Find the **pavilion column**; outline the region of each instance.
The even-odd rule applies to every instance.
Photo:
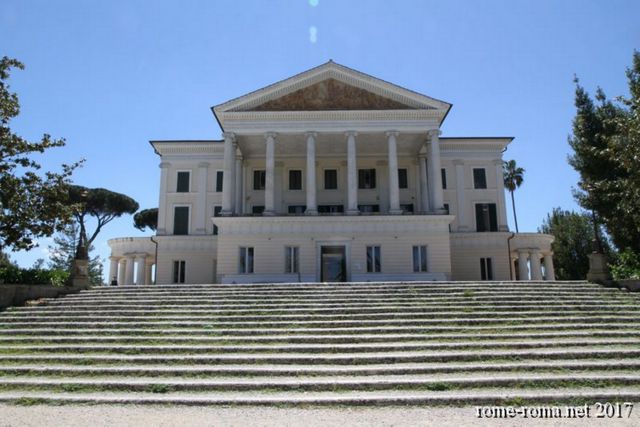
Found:
[[[275,215],[275,141],[276,133],[272,132],[268,132],[265,136],[266,150],[266,161],[265,184],[265,194],[264,198],[265,202],[264,215]]]
[[[397,149],[397,137],[400,133],[396,131],[386,131],[388,146],[388,164],[389,186],[389,214],[401,214],[402,212],[399,201],[399,181],[398,172]]]
[[[109,258],[110,262],[109,274],[108,279],[108,284],[110,285],[113,280],[117,280],[117,274],[118,270],[119,258],[114,256],[110,256]]]
[[[540,260],[540,255],[539,250],[535,249],[530,251],[531,278],[533,280],[539,281],[543,279],[542,276],[542,272]]]
[[[430,207],[429,199],[430,193],[428,189],[426,158],[426,154],[419,154],[418,158],[420,179],[419,180],[420,185],[421,205],[421,211],[424,213],[429,212],[429,205]]]
[[[126,260],[125,258],[121,258],[118,263],[118,277],[117,275],[118,286],[123,286],[125,283],[126,271]]]
[[[133,256],[127,256],[126,259],[125,276],[124,281],[124,285],[126,286],[130,286],[133,284],[134,280],[134,267],[135,257]]]
[[[466,223],[465,212],[465,189],[464,164],[462,160],[454,160],[453,162],[455,166],[456,180],[456,202],[457,206],[456,213],[458,224],[458,231],[468,231],[468,227]]]
[[[135,284],[139,286],[145,284],[145,273],[146,255],[138,255],[136,258],[137,267]]]
[[[431,207],[434,212],[441,211],[443,210],[443,193],[441,175],[441,166],[439,140],[440,130],[438,129],[433,129],[428,132],[430,139],[430,178],[431,176],[430,185],[430,190],[433,203]]]
[[[529,254],[528,250],[524,249],[525,250],[518,250],[518,260],[519,280],[524,281],[529,280],[529,273],[528,262]]]
[[[353,131],[349,131],[344,134],[347,136],[347,158],[348,176],[347,185],[348,189],[347,196],[347,215],[356,215],[359,213],[358,208],[358,190],[357,173],[356,150],[356,140],[357,132]]]
[[[152,270],[153,264],[149,263],[145,265],[144,285],[151,285],[152,283]]]
[[[552,256],[551,254],[545,254],[544,257],[545,276],[545,280],[551,281],[555,281],[556,280]]]
[[[316,167],[315,144],[317,133],[313,132],[307,132],[306,135],[307,152],[306,173],[306,209],[305,214],[310,215],[317,215],[316,182]]]
[[[503,161],[500,159],[495,161],[496,173],[497,204],[497,211],[498,231],[509,231],[508,226],[506,211],[505,192],[504,186],[503,167]]]
[[[224,157],[222,207],[220,214],[230,216],[233,212],[234,191],[233,178],[235,174],[234,170],[235,160],[235,146],[234,148],[235,135],[230,132],[224,132]]]
[[[168,189],[168,178],[170,163],[166,162],[160,163],[161,173],[160,187],[158,216],[157,233],[159,235],[166,235],[166,197]]]
[[[196,234],[206,234],[206,199],[207,191],[208,169],[210,165],[208,162],[200,162],[198,165],[198,190],[195,209]]]
[[[235,186],[235,191],[234,212],[239,215],[243,213],[243,196],[242,191],[243,179],[243,165],[242,167],[243,160],[241,156],[237,156],[235,160],[235,178],[234,182]]]

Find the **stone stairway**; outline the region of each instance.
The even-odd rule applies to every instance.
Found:
[[[0,314],[0,401],[23,403],[144,403],[281,405],[314,404],[376,405],[381,404],[521,404],[530,402],[581,403],[600,401],[640,402],[640,295],[580,282],[411,283],[208,285],[96,288],[63,298],[47,300],[42,306],[10,308]]]

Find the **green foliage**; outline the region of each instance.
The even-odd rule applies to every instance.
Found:
[[[138,212],[134,216],[134,227],[140,230],[144,231],[146,227],[153,231],[157,230],[158,214],[158,208],[153,208],[149,209],[145,209]]]
[[[577,113],[573,121],[573,134],[568,141],[575,153],[569,158],[569,163],[580,173],[580,181],[574,195],[581,206],[596,213],[598,218],[605,226],[615,245],[622,250],[629,248],[636,253],[640,253],[640,52],[634,52],[632,68],[627,70],[627,75],[631,98],[620,97],[613,101],[609,100],[601,89],[597,90],[594,101],[576,79],[576,89],[575,102]]]
[[[49,247],[50,255],[49,267],[54,270],[59,270],[71,273],[76,252],[76,248],[79,240],[79,226],[75,223],[71,223],[55,236],[53,241],[54,245]],[[87,250],[89,256],[88,271],[90,285],[99,285],[103,284],[103,269],[101,257],[97,256],[91,257],[90,255],[94,248],[92,244]]]
[[[61,286],[65,285],[69,278],[69,272],[55,269],[49,270],[50,269],[34,268],[24,269],[14,265],[4,267],[0,267],[0,281],[6,284],[44,284],[48,285]]]
[[[616,280],[627,279],[640,279],[640,255],[636,254],[631,249],[627,249],[619,253],[615,262],[610,265],[610,270],[614,279]]]
[[[593,250],[594,229],[592,220],[588,214],[565,211],[555,207],[550,215],[549,213],[538,231],[555,237],[552,248],[554,254],[553,258],[555,273],[558,280],[584,280],[589,269],[589,261],[588,256]],[[608,251],[608,245],[606,241],[602,243]]]
[[[510,192],[512,201],[512,206],[516,231],[519,232],[516,212],[515,205],[515,201],[514,194],[515,190],[521,186],[524,180],[523,176],[525,171],[523,168],[517,166],[515,160],[511,160],[503,162],[503,176],[505,188]]]

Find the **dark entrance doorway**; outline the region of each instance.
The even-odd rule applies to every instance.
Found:
[[[346,253],[345,246],[321,246],[321,282],[347,282],[346,265]]]

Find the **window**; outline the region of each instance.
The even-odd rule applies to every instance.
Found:
[[[408,188],[408,183],[407,170],[408,169],[404,168],[402,169],[398,169],[398,181],[399,187],[400,189],[404,189]]]
[[[374,273],[381,272],[381,255],[380,246],[366,246],[367,266],[367,273]]]
[[[337,171],[336,169],[328,169],[324,170],[324,189],[329,190],[333,190],[338,188]]]
[[[376,188],[376,169],[358,169],[358,189],[372,189]]]
[[[490,258],[480,258],[481,278],[481,280],[493,280],[492,263],[492,259]]]
[[[486,179],[486,173],[484,168],[474,168],[473,170],[474,184],[474,188],[477,189],[485,189],[487,188]]]
[[[305,205],[291,205],[289,206],[288,207],[288,212],[289,214],[293,214],[300,215],[305,213],[306,207]]]
[[[214,206],[213,215],[215,217],[219,216],[219,215],[221,211],[221,206]],[[218,235],[218,228],[215,224],[213,227],[213,235]]]
[[[189,186],[190,188],[190,172],[186,171],[181,171],[177,172],[177,183],[176,192],[188,192],[190,191]]]
[[[186,261],[182,260],[175,260],[177,261],[173,261],[173,283],[185,283],[186,271]]]
[[[344,211],[343,205],[319,205],[318,207],[318,211],[319,213],[328,214],[339,213],[343,213]]]
[[[447,189],[447,179],[446,170],[447,169],[443,168],[441,170],[441,177],[442,185],[442,189]]]
[[[358,210],[362,213],[378,213],[379,211],[379,205],[373,204],[365,204],[361,205],[358,205]]]
[[[413,272],[427,272],[427,246],[423,245],[424,246],[413,246]]]
[[[254,272],[254,247],[239,247],[239,274],[249,274]]]
[[[285,249],[285,273],[299,273],[299,247],[287,246]]]
[[[265,188],[266,172],[263,170],[254,170],[253,179],[253,189],[256,190],[264,190]]]
[[[406,213],[412,213],[414,212],[413,208],[413,204],[401,204],[400,207],[401,210]]]
[[[187,235],[189,230],[189,206],[175,206],[174,209],[174,224],[173,235]]]
[[[484,232],[489,231],[493,232],[497,231],[497,223],[496,204],[492,203],[487,203],[483,204],[475,204],[476,216],[476,224],[478,232]]]
[[[289,170],[289,190],[302,190],[302,171],[300,170]]]
[[[223,171],[217,171],[216,174],[216,184],[215,191],[218,192],[222,192],[223,190],[223,179],[224,175]]]
[[[253,206],[252,209],[252,214],[257,215],[262,215],[264,211],[264,206]]]

